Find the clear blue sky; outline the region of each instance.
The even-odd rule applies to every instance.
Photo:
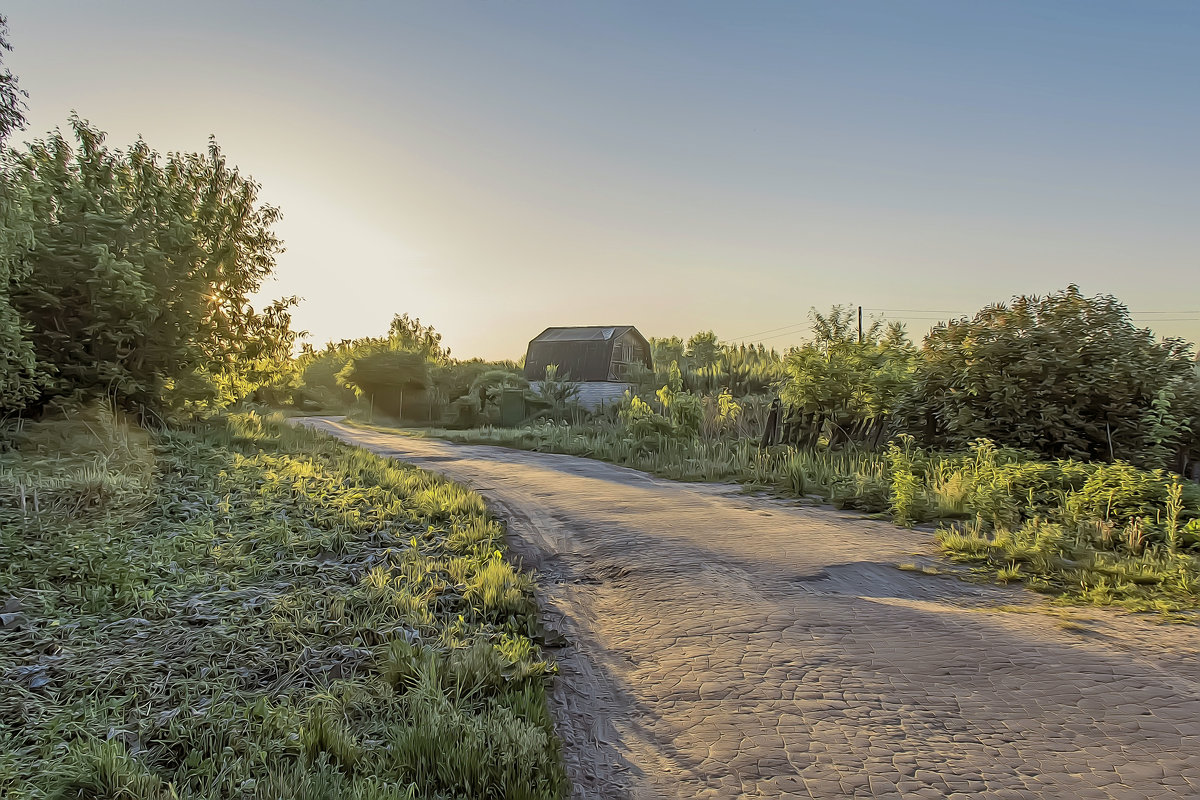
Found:
[[[410,312],[440,328],[457,356],[516,357],[530,337],[550,324],[633,323],[649,335],[685,334],[708,327],[728,339],[803,322],[809,308],[847,302],[896,312],[920,336],[934,320],[1019,293],[1044,293],[1077,281],[1087,293],[1115,293],[1160,333],[1200,339],[1200,2],[1052,2],[440,2],[219,2],[10,0],[5,5],[15,52],[7,59],[31,95],[31,135],[63,124],[72,108],[125,144],[140,132],[157,150],[200,149],[211,132],[285,213],[279,231],[288,244],[270,293],[306,297],[295,318],[316,340],[382,333],[393,312]],[[803,326],[766,334],[784,347],[804,338]]]

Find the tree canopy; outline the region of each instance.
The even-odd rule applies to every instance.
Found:
[[[7,363],[0,384],[0,408],[36,410],[50,402],[108,395],[126,405],[150,409],[201,409],[224,405],[249,394],[270,378],[272,366],[288,359],[295,336],[290,327],[291,297],[257,310],[248,301],[272,271],[282,245],[272,231],[279,210],[258,202],[259,185],[230,165],[214,140],[205,153],[159,155],[141,140],[124,149],[106,147],[104,134],[81,119],[72,118],[67,133],[56,131],[22,149],[3,151],[0,190],[0,287],[0,357]]]
[[[1165,467],[1194,441],[1195,421],[1200,414],[1200,394],[1190,345],[1178,339],[1157,340],[1151,330],[1135,327],[1125,306],[1112,296],[1085,297],[1075,285],[1049,296],[1023,296],[985,308],[972,317],[941,323],[927,336],[916,366],[912,391],[902,410],[904,427],[915,432],[923,443],[935,446],[960,446],[981,437],[1059,457],[1122,459],[1146,466]]]

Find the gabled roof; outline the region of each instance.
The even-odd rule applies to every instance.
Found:
[[[533,342],[596,341],[608,341],[620,336],[629,331],[634,329],[633,326],[575,326],[571,327],[549,327],[531,341]]]

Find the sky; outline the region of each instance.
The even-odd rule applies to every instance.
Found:
[[[63,125],[73,110],[123,146],[141,134],[157,151],[200,150],[214,134],[231,161],[263,184],[262,197],[284,212],[276,229],[287,245],[266,295],[303,297],[293,319],[315,342],[384,333],[393,314],[407,312],[438,328],[456,357],[517,358],[530,338],[549,325],[632,324],[651,337],[713,329],[724,340],[758,340],[782,348],[804,340],[809,309],[845,303],[902,322],[919,338],[934,322],[1021,294],[1046,294],[1076,282],[1088,294],[1114,294],[1159,334],[1200,340],[1200,3],[1153,0],[1044,2],[579,1],[280,2],[137,0],[9,0],[5,5],[14,52],[5,58],[30,95],[27,139]]]

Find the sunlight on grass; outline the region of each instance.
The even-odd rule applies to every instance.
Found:
[[[560,797],[566,781],[546,706],[544,681],[553,671],[536,646],[532,580],[503,559],[503,532],[476,494],[431,475],[249,413],[186,429],[149,435],[112,414],[25,426],[11,451],[0,455],[0,601],[7,601],[0,639],[0,672],[15,679],[0,696],[0,782],[7,797],[210,798],[309,798]]]

